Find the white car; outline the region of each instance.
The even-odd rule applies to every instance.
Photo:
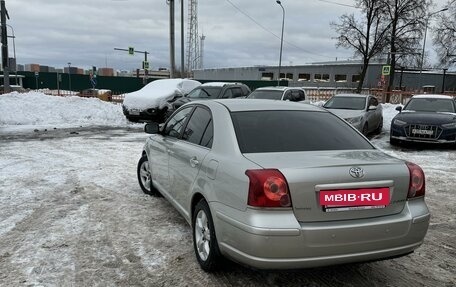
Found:
[[[304,89],[296,87],[287,87],[277,86],[275,87],[263,87],[255,89],[247,98],[250,99],[259,99],[280,100],[296,102],[310,103]]]
[[[148,84],[138,91],[126,94],[123,103],[123,112],[129,121],[149,120],[159,122],[165,121],[164,120],[167,110],[171,108],[171,104],[177,99],[187,94],[195,88],[201,85],[201,83],[197,81],[188,79],[162,79],[160,80],[156,80]]]

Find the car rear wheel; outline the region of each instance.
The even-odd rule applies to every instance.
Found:
[[[222,258],[218,246],[217,239],[216,239],[214,226],[210,210],[207,203],[204,199],[199,201],[195,207],[193,214],[192,224],[193,232],[193,240],[194,250],[198,261],[201,267],[204,271],[209,272],[216,270],[219,265]]]
[[[141,188],[144,193],[150,195],[157,196],[161,195],[160,194],[157,189],[153,186],[150,168],[147,156],[143,155],[140,159],[138,163],[137,170],[138,181]]]

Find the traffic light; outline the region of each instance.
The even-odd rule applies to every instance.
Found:
[[[129,47],[128,50],[129,55],[134,55],[134,47]]]

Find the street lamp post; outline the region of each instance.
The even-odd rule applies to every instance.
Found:
[[[279,62],[278,72],[277,85],[278,86],[280,85],[280,81],[281,65],[282,58],[283,40],[284,26],[285,12],[284,8],[281,3],[281,1],[277,0],[276,1],[276,2],[282,9],[283,13],[282,22],[281,39],[280,51]]]
[[[8,37],[13,39],[13,53],[15,61],[15,63],[16,67],[14,67],[15,71],[15,84],[18,85],[17,72],[17,62],[15,46],[15,34],[14,30],[12,26],[8,24],[6,24],[6,26],[11,28],[12,32],[12,36],[8,36]]]
[[[448,10],[448,8],[444,8],[442,9],[428,14],[425,20],[425,31],[424,35],[423,44],[421,55],[420,69],[419,80],[419,88],[421,91],[422,79],[422,74],[424,62],[425,50],[426,42],[427,32],[429,21],[430,18],[434,15]]]
[[[68,73],[69,77],[68,75],[69,81],[69,90],[71,94],[71,68],[70,70],[71,66],[71,62],[68,62]]]

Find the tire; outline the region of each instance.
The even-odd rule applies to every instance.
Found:
[[[366,122],[363,127],[362,130],[362,134],[367,137],[368,133],[369,133],[368,130],[368,126],[367,122]]]
[[[128,121],[136,123],[139,122],[139,119],[130,117],[127,116],[127,119]]]
[[[390,137],[390,145],[397,146],[399,146],[399,141],[396,139],[394,139]]]
[[[152,182],[151,173],[150,171],[148,159],[146,155],[143,155],[140,159],[137,166],[137,175],[139,184],[142,190],[145,194],[156,196],[159,196],[160,194],[157,189],[153,186]]]
[[[376,130],[375,131],[376,134],[380,134],[382,132],[383,126],[383,118],[381,118],[380,123]]]
[[[222,258],[219,249],[215,233],[214,225],[209,207],[206,201],[203,199],[196,204],[193,214],[192,222],[193,244],[196,257],[198,262],[203,270],[207,272],[213,272],[219,268]]]

